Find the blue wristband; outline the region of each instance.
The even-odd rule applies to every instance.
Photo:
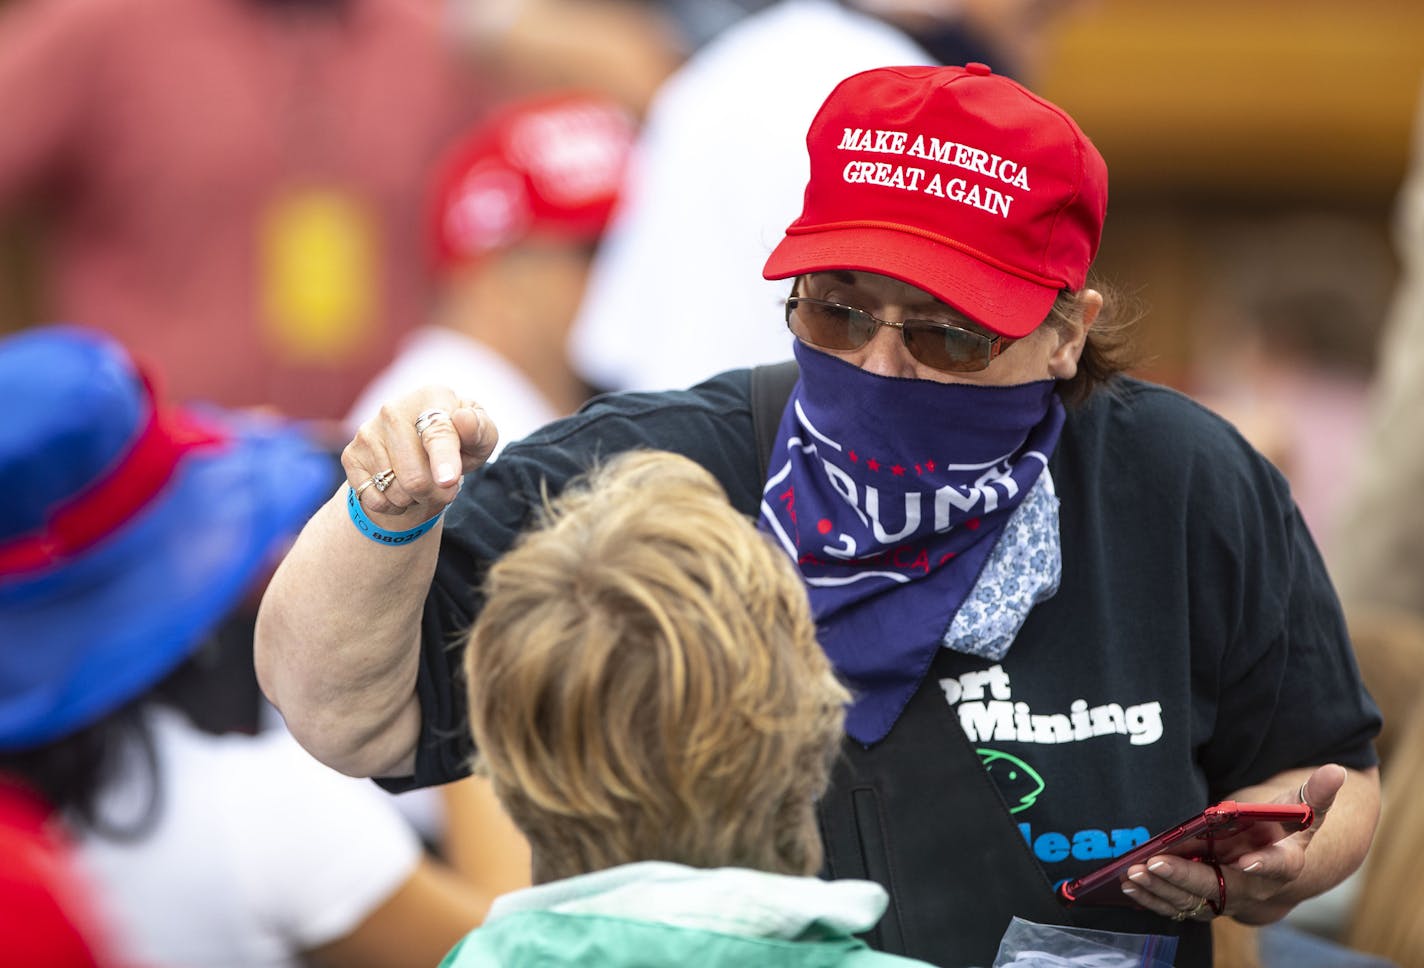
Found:
[[[347,507],[351,521],[364,536],[371,540],[384,545],[397,546],[411,543],[424,535],[431,530],[444,514],[444,509],[429,519],[412,529],[399,532],[392,532],[381,528],[366,515],[354,490],[348,485]]]

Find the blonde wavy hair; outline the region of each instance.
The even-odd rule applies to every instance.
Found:
[[[642,451],[619,455],[545,507],[544,520],[493,566],[485,582],[487,601],[470,635],[465,663],[478,771],[487,775],[506,810],[530,842],[536,884],[637,860],[665,860],[701,867],[738,866],[790,874],[814,874],[822,862],[813,805],[828,781],[849,698],[817,643],[803,584],[789,559],[732,507],[711,475],[690,460],[670,453]]]

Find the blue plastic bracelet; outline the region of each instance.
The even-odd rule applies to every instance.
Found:
[[[411,543],[424,535],[431,530],[444,514],[444,509],[429,519],[414,528],[399,532],[392,532],[381,528],[366,515],[354,490],[348,485],[347,507],[351,521],[364,536],[371,540],[384,545],[397,546]]]

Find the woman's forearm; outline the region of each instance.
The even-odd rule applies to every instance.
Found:
[[[255,653],[258,680],[296,738],[312,754],[335,769],[357,776],[398,776],[412,773],[421,717],[416,688],[420,654],[420,617],[437,562],[442,526],[437,520],[428,532],[395,543],[372,540],[370,534],[406,532],[439,513],[457,496],[461,477],[485,462],[499,438],[494,424],[476,403],[460,399],[447,389],[428,386],[382,408],[379,415],[363,424],[341,456],[348,482],[309,521],[268,586],[258,617]],[[364,534],[352,516],[365,518]]]
[[[386,547],[363,537],[348,518],[345,486],[310,521],[272,579],[259,612],[255,648],[256,670],[264,693],[281,712],[295,738],[316,757],[341,772],[359,776],[409,774],[420,724],[415,688],[419,656],[420,613],[434,569],[440,537],[440,525],[408,546]]]

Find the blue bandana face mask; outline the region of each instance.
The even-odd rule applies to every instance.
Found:
[[[847,733],[868,746],[888,733],[921,681],[954,616],[968,596],[1014,510],[1035,485],[1055,447],[1065,419],[1052,379],[1013,386],[979,386],[877,376],[828,354],[797,344],[794,348],[801,372],[777,432],[758,525],[773,535],[796,562],[807,585],[823,648],[856,696],[847,718]]]

